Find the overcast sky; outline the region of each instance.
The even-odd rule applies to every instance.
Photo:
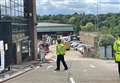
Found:
[[[76,12],[81,13],[81,12],[85,12],[86,14],[90,14],[105,13],[120,13],[120,0],[36,0],[37,10],[37,14],[40,15],[59,14],[72,14]],[[0,4],[6,4],[2,1],[6,1],[4,0],[0,0]],[[8,2],[9,2],[9,0],[5,0]],[[97,10],[98,8],[98,12]]]
[[[74,14],[72,13],[77,12],[79,13],[84,12],[88,14],[90,13],[92,14],[96,14],[97,12],[100,13],[116,13],[120,12],[120,0],[37,0],[37,4],[36,2],[37,8],[37,14],[40,15],[56,14]],[[97,10],[98,8],[98,12]]]

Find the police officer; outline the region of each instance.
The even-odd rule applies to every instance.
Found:
[[[58,39],[57,41],[58,43],[56,47],[57,60],[57,69],[56,67],[55,71],[59,71],[60,69],[60,62],[61,60],[64,66],[64,70],[68,70],[67,64],[66,63],[64,59],[65,51],[64,44],[62,44],[61,39]]]
[[[119,75],[120,77],[120,33],[118,36],[118,40],[117,38],[113,45],[113,49],[115,50],[115,62],[119,63],[118,64],[118,69]]]

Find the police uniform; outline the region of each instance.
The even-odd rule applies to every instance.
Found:
[[[57,60],[57,66],[56,70],[60,70],[60,62],[61,60],[63,64],[66,71],[68,69],[67,65],[64,59],[65,51],[64,44],[58,44],[56,47]]]
[[[115,51],[115,62],[119,63],[118,64],[118,71],[120,76],[120,36],[114,43],[113,48]]]

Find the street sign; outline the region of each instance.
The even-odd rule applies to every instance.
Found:
[[[5,57],[4,46],[4,42],[2,41],[0,41],[0,72],[4,70],[5,66]]]

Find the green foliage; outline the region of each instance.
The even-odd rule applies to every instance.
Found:
[[[114,41],[114,37],[112,35],[108,34],[104,34],[100,36],[99,41],[99,46],[105,46],[112,45]]]
[[[69,23],[74,24],[76,23],[77,18],[73,16],[69,19]]]
[[[90,22],[88,23],[84,26],[82,26],[80,25],[82,31],[95,31],[95,25],[92,23]]]
[[[87,31],[87,27],[85,26],[80,25],[82,31]]]
[[[113,28],[112,27],[111,34],[114,36],[118,36],[116,35],[120,34],[120,23],[119,25]]]
[[[67,24],[65,23],[73,24],[75,28],[75,31],[78,32],[81,30],[84,31],[94,31],[95,29],[96,19],[96,15],[91,14],[87,14],[87,15],[84,13],[81,14],[75,13],[72,15],[64,15],[60,14],[56,15],[51,15],[37,16],[38,23],[39,22],[48,22],[59,23],[63,23]],[[114,36],[118,35],[120,32],[120,14],[118,13],[119,14],[109,13],[107,14],[99,14],[98,17],[98,21],[97,25],[98,23],[98,29],[96,30],[101,30],[99,31],[103,34],[112,34]]]
[[[95,30],[95,25],[92,23],[90,22],[86,24],[86,29],[87,27],[88,31],[92,31]]]
[[[109,28],[105,26],[104,26],[99,29],[99,30],[101,34],[111,34],[112,32],[112,28]]]
[[[77,34],[80,30],[80,19],[81,19],[79,15],[76,13],[75,12],[74,16],[70,17],[69,19],[69,23],[74,25],[75,31]]]

